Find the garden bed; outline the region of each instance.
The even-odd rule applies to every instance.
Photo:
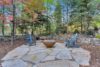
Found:
[[[25,42],[22,38],[21,40],[17,40],[13,42],[15,43],[12,45],[11,46],[11,41],[4,42],[0,42],[0,59],[4,57],[8,52],[17,47],[25,43]],[[0,60],[0,62],[1,62],[1,61]]]

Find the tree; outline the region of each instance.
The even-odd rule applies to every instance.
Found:
[[[54,14],[55,20],[57,24],[57,32],[59,29],[60,24],[61,26],[62,20],[62,9],[61,5],[59,1],[56,2],[58,2],[55,9]]]
[[[84,30],[85,27],[88,29],[90,25],[92,19],[92,11],[91,11],[91,7],[90,7],[91,5],[88,4],[91,2],[91,0],[75,0],[73,4],[73,10],[71,14],[71,17],[73,19],[74,22],[80,22],[81,25],[81,33]],[[85,25],[85,27],[84,26]],[[86,24],[86,25],[85,24]],[[87,25],[87,26],[86,26]]]

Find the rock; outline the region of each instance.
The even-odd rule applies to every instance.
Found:
[[[29,67],[27,63],[19,59],[17,60],[11,60],[5,61],[2,63],[2,67]]]
[[[96,45],[100,46],[100,39],[96,38],[93,38],[93,44]]]
[[[71,52],[67,49],[63,49],[56,55],[56,59],[60,59],[63,60],[68,59],[72,59]]]
[[[46,47],[43,43],[39,42],[37,42],[36,45],[37,47],[46,48]]]
[[[41,40],[37,40],[36,43],[41,43],[43,41]]]
[[[60,49],[54,48],[50,54],[50,56],[55,56],[62,50]]]
[[[54,48],[53,50],[52,48],[51,54],[50,52],[49,56],[55,56],[56,59],[72,59],[71,53],[69,49],[65,48],[61,48],[57,49],[59,48]]]
[[[55,60],[55,56],[48,56],[42,60],[43,62],[50,61],[54,61]]]
[[[23,57],[22,59],[25,61],[33,63],[38,63],[42,61],[48,54],[49,53],[42,52],[38,52],[40,53],[33,54],[29,54]]]
[[[47,49],[46,48],[37,46],[33,46],[29,48],[32,50],[34,49],[35,50]]]
[[[74,48],[76,49],[72,49],[72,56],[74,60],[75,58],[75,61],[81,65],[85,66],[89,66],[89,62],[91,57],[90,54],[90,52],[84,49],[80,48]]]
[[[53,46],[56,48],[67,48],[64,43],[57,43]]]
[[[43,52],[47,51],[43,49],[44,50],[37,50],[33,51],[33,50],[28,53],[29,54],[34,54],[42,52]]]
[[[6,55],[2,60],[4,60],[4,62],[2,64],[3,67],[79,67],[79,64],[83,66],[85,66],[89,65],[90,57],[91,59],[90,52],[82,48],[66,48],[64,45],[64,43],[56,43],[55,46],[55,48],[46,48],[39,46],[31,46],[23,45],[13,50]],[[74,59],[76,61],[70,61],[70,59]],[[40,44],[41,46],[41,43]]]
[[[44,42],[55,42],[55,40],[44,40]]]
[[[33,67],[38,67],[35,65],[33,65]]]
[[[36,50],[46,49],[46,48],[35,46],[31,46],[30,49],[31,50],[35,51]]]
[[[29,50],[28,46],[24,45],[22,46],[21,46],[9,52],[2,60],[7,60],[14,59],[18,59],[22,57],[26,54],[27,54],[27,53]]]
[[[91,42],[91,38],[90,38],[82,37],[84,38],[80,38],[81,43],[84,43],[89,44]]]
[[[74,53],[76,52],[81,53],[90,54],[90,52],[80,47],[81,48],[69,48],[73,54]]]
[[[100,28],[98,31],[99,35],[100,33]]]
[[[31,45],[30,50],[28,54],[33,54],[46,51],[48,49],[44,48],[35,46],[32,46]]]
[[[51,53],[52,52],[52,48],[48,49],[46,48],[34,47],[30,47],[30,50],[28,54],[34,54],[42,52]]]
[[[33,67],[33,65],[36,65],[28,62],[28,67]]]
[[[37,64],[37,67],[79,67],[79,63],[78,65],[76,62],[68,60],[59,60],[57,61],[51,61],[43,63],[41,63]]]

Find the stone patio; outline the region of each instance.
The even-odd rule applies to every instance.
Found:
[[[64,43],[56,43],[54,46],[54,48],[46,48],[44,44],[43,43],[39,41],[36,46],[33,46],[23,45],[11,51],[3,58],[1,59],[3,60],[2,65],[4,67],[79,67],[79,65],[88,66],[89,66],[89,62],[91,57],[90,54],[90,52],[82,48],[69,48],[65,47]]]

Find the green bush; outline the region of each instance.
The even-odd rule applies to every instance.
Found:
[[[94,31],[92,30],[88,30],[87,33],[87,35],[94,35]]]
[[[100,34],[98,34],[97,33],[96,38],[99,38],[100,40]]]
[[[76,28],[74,32],[73,31],[74,34],[79,33],[79,32]]]

